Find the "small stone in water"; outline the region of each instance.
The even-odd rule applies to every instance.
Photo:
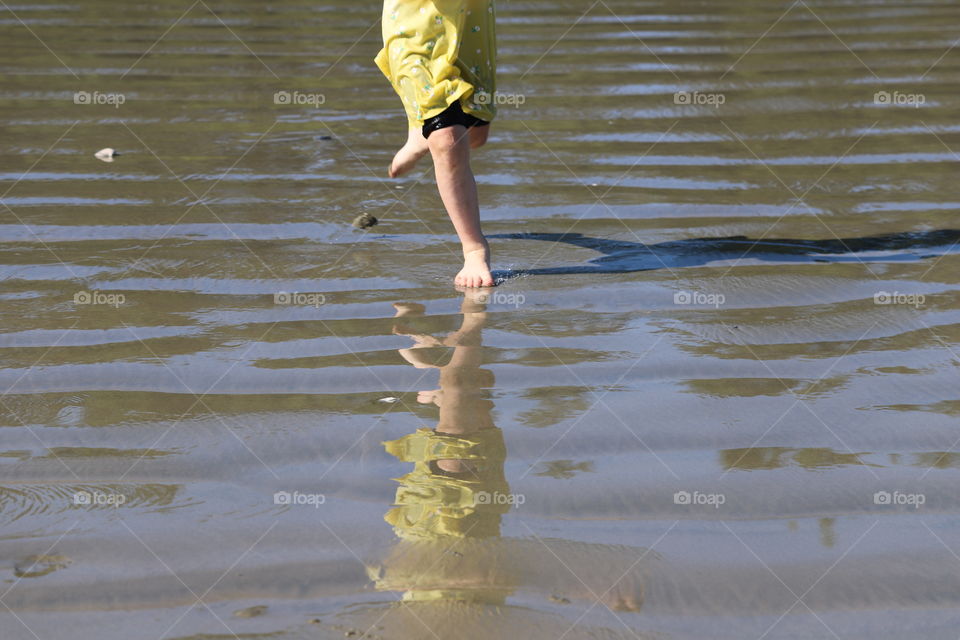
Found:
[[[369,214],[364,213],[360,215],[353,220],[353,226],[359,229],[363,229],[375,226],[378,222],[377,218]]]
[[[104,148],[95,153],[95,157],[103,161],[108,162],[112,162],[114,157],[119,156],[113,148]]]

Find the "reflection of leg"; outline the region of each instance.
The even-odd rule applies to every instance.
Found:
[[[430,354],[422,352],[422,349],[440,345],[427,343],[427,341],[435,341],[436,339],[429,336],[422,337],[413,337],[419,343],[412,348],[398,349],[399,355],[409,363],[419,369],[436,368],[441,368],[438,363],[443,357],[435,355],[431,361]]]
[[[429,135],[428,142],[434,162],[438,187],[441,197],[461,242],[464,256],[464,266],[454,279],[457,285],[473,287],[494,285],[489,266],[489,247],[481,231],[477,187],[470,165],[470,150],[467,129],[459,124],[434,131]]]
[[[417,397],[417,402],[421,404],[433,404],[439,407],[442,402],[442,395],[443,393],[441,389],[437,389],[433,390],[427,390],[419,391]]]
[[[427,346],[436,346],[442,343],[429,335],[417,333],[417,331],[407,325],[400,322],[395,322],[392,328],[392,332],[396,335],[404,335],[409,336],[414,339],[415,343],[414,348],[421,348]],[[425,306],[419,303],[413,303],[401,302],[392,304],[396,310],[394,318],[410,318],[423,317],[425,310]]]
[[[413,329],[400,322],[396,322],[393,327],[393,333],[397,335],[406,335],[413,339],[414,343],[412,347],[398,350],[399,354],[408,362],[418,368],[437,368],[436,364],[428,359],[428,354],[418,353],[417,350],[444,345],[441,341],[427,334],[416,333]],[[424,316],[425,306],[419,303],[394,303],[395,313],[395,318],[410,318]]]
[[[399,302],[392,305],[396,310],[395,317],[404,317],[408,316],[412,317],[424,315],[426,307],[422,304],[418,303]]]

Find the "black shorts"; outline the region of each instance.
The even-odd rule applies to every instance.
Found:
[[[428,138],[431,133],[440,129],[456,125],[460,125],[466,128],[489,125],[490,123],[464,112],[458,99],[445,110],[436,116],[426,119],[423,126],[422,131],[424,137]]]

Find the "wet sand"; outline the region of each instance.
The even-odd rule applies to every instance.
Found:
[[[346,2],[119,5],[94,0],[76,5],[14,5],[0,15],[4,81],[0,96],[0,260],[3,276],[0,334],[0,627],[4,640],[263,638],[843,638],[955,640],[960,619],[960,400],[957,381],[960,347],[956,108],[958,3],[503,2],[498,6],[500,91],[524,102],[504,105],[475,167],[500,286],[485,298],[452,290],[459,249],[436,192],[428,161],[407,178],[386,181],[386,167],[405,134],[401,106],[371,61],[379,47],[379,6]],[[380,223],[362,231],[350,223],[364,213]],[[109,163],[93,156],[106,146],[119,152]]]

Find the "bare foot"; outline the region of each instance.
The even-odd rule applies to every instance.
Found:
[[[494,283],[489,264],[489,248],[485,246],[481,248],[464,252],[464,265],[462,269],[455,277],[455,284],[464,287],[492,287]]]
[[[410,128],[408,134],[408,138],[405,144],[396,154],[388,171],[389,177],[394,178],[399,177],[407,173],[414,168],[418,160],[429,152],[429,148],[426,138],[424,138],[420,129]]]

